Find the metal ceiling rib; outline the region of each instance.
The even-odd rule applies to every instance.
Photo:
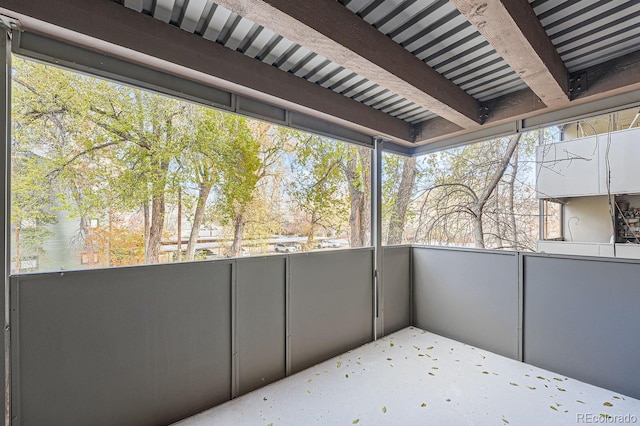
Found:
[[[149,15],[237,51],[329,89],[398,118],[413,124],[435,117],[433,113],[331,61],[324,57],[275,33],[208,0],[120,0],[118,2],[129,8]]]
[[[564,62],[570,72],[583,69],[632,52],[640,49],[640,2],[636,0],[569,0],[562,2],[547,0],[528,0]]]
[[[337,0],[342,4],[457,85],[481,102],[525,88],[525,84],[489,44],[485,38],[472,26],[448,0]]]

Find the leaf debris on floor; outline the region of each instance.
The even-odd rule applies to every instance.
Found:
[[[259,400],[251,392],[210,410],[211,420],[192,424],[185,420],[179,426],[207,426],[221,424],[244,426],[259,424],[295,424],[315,425],[336,424],[423,424],[426,415],[430,424],[470,424],[481,426],[500,424],[535,426],[542,424],[574,424],[576,413],[593,412],[595,417],[602,412],[603,419],[624,412],[640,412],[640,401],[602,389],[467,345],[426,332],[417,333],[405,329],[393,335],[393,342],[387,337],[353,350],[349,356],[336,357],[260,389]],[[255,401],[268,400],[260,410],[255,410]]]

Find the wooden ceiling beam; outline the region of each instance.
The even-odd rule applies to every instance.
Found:
[[[569,86],[567,70],[561,58],[527,0],[449,0],[488,41],[492,46],[539,98],[550,108],[569,104]]]
[[[520,120],[536,118],[535,122],[547,120],[546,116],[560,116],[562,108],[583,105],[640,90],[640,50],[572,74],[581,77],[586,84],[565,104],[548,107],[532,89],[526,89],[491,100],[480,106],[487,107],[484,125],[475,124],[466,128],[441,118],[430,119],[411,130],[407,123],[331,91],[177,28],[126,8],[110,0],[0,0],[0,13],[20,19],[26,29],[113,56],[236,93],[241,95],[305,114],[373,136],[381,136],[408,147],[442,142],[459,136],[472,137],[474,133],[490,134],[487,130]],[[367,49],[377,49],[376,40],[359,39],[358,43],[371,44]]]
[[[402,47],[335,0],[315,0],[311,1],[289,0],[215,0],[218,4],[314,52],[403,97],[453,123],[464,128],[473,127],[479,123],[478,101]]]
[[[318,118],[330,123],[373,136],[381,136],[406,146],[410,144],[410,124],[318,85],[305,80],[220,45],[138,12],[129,9],[111,0],[0,0],[0,13],[19,20],[24,29],[122,59],[218,88],[280,107]]]

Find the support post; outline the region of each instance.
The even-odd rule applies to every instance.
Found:
[[[374,340],[384,336],[384,307],[383,303],[384,299],[384,292],[382,274],[383,261],[382,244],[382,150],[383,140],[377,137],[374,141],[374,149],[372,152],[372,166],[371,181],[372,195],[371,199],[372,219],[372,243],[374,247],[374,272],[373,270],[374,318],[373,324]]]
[[[285,255],[285,377],[291,376],[292,372],[291,343],[291,281],[290,276],[291,266],[290,255]]]
[[[518,251],[517,255],[518,287],[518,329],[517,360],[523,362],[524,362],[524,284],[524,254]]]
[[[0,410],[3,424],[9,425],[10,413],[6,412],[10,406],[10,336],[10,310],[9,303],[11,255],[10,240],[11,215],[10,198],[11,128],[11,29],[4,25],[0,25],[2,32],[0,39],[0,136],[2,147],[0,151],[0,187],[2,192],[1,215],[4,220],[4,226],[0,227],[0,238],[3,243],[2,249],[4,254],[3,271],[4,288],[2,292],[2,305],[4,322],[2,344],[3,361],[1,378],[4,390],[4,402]]]

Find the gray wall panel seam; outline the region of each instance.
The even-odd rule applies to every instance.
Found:
[[[12,327],[11,334],[10,372],[11,376],[10,397],[10,416],[9,425],[18,426],[22,423],[21,412],[20,367],[20,337],[19,304],[20,296],[19,275],[10,281],[11,291],[11,298],[10,302],[11,310],[10,314]]]
[[[520,362],[524,360],[523,351],[524,327],[524,254],[518,251],[517,263],[518,261],[518,266],[517,270],[518,276],[518,323],[517,325],[518,329],[517,333],[518,338],[517,345],[517,358]]]
[[[239,395],[239,367],[240,369],[238,353],[238,327],[237,322],[238,300],[237,277],[237,261],[234,260],[231,264],[231,280],[230,284],[231,290],[231,352],[231,386],[230,395],[232,400]]]
[[[413,253],[414,251],[411,246],[409,249],[409,308],[409,321],[410,325],[415,325],[413,313],[414,307],[414,276],[413,272],[414,268],[414,257]]]

